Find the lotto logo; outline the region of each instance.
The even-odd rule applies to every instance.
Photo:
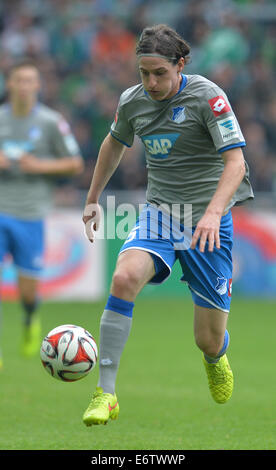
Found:
[[[68,123],[63,119],[61,119],[58,123],[58,127],[60,131],[63,135],[66,135],[70,133],[70,127]],[[32,131],[33,132],[34,128]]]
[[[216,96],[216,97],[209,100],[208,101],[212,110],[214,115],[216,116],[220,116],[220,115],[225,113],[231,111],[230,107],[227,102],[223,96]]]

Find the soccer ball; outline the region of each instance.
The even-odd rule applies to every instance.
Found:
[[[40,351],[40,355],[42,363],[47,372],[53,377],[59,380],[67,382],[73,382],[84,378],[96,365],[98,353],[97,345],[92,335],[85,329],[79,326],[65,324],[57,327],[50,331],[43,340]]]

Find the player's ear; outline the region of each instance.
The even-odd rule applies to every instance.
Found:
[[[184,67],[185,63],[185,61],[183,57],[182,56],[179,60],[177,65],[178,69],[177,68],[178,73],[181,73]]]

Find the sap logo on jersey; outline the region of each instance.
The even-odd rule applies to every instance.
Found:
[[[167,158],[170,152],[170,151],[180,134],[178,133],[172,133],[170,134],[161,134],[142,136],[141,138],[145,146],[147,151],[155,158],[162,159]]]
[[[32,142],[26,141],[15,141],[5,140],[2,145],[2,149],[6,156],[8,158],[12,160],[18,160],[22,157],[24,153],[28,153],[32,151],[33,151],[34,147]]]
[[[216,116],[220,116],[220,115],[225,113],[231,111],[230,107],[227,102],[225,98],[222,96],[217,96],[213,98],[208,100],[209,103],[214,115]]]

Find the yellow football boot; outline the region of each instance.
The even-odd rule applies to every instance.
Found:
[[[87,426],[103,424],[107,424],[108,420],[110,419],[114,420],[118,418],[119,412],[119,406],[116,395],[113,395],[109,393],[103,393],[102,387],[96,387],[96,392],[93,394],[91,402],[83,416],[83,421]]]
[[[208,363],[203,354],[203,361],[207,374],[208,381],[211,394],[213,398],[217,403],[222,404],[226,403],[231,397],[233,389],[233,374],[228,361],[226,354],[224,354],[217,363]]]
[[[34,356],[39,352],[41,345],[42,338],[41,337],[41,326],[40,319],[37,317],[31,321],[30,325],[24,325],[23,337],[21,347],[21,352],[24,357],[30,357]]]

